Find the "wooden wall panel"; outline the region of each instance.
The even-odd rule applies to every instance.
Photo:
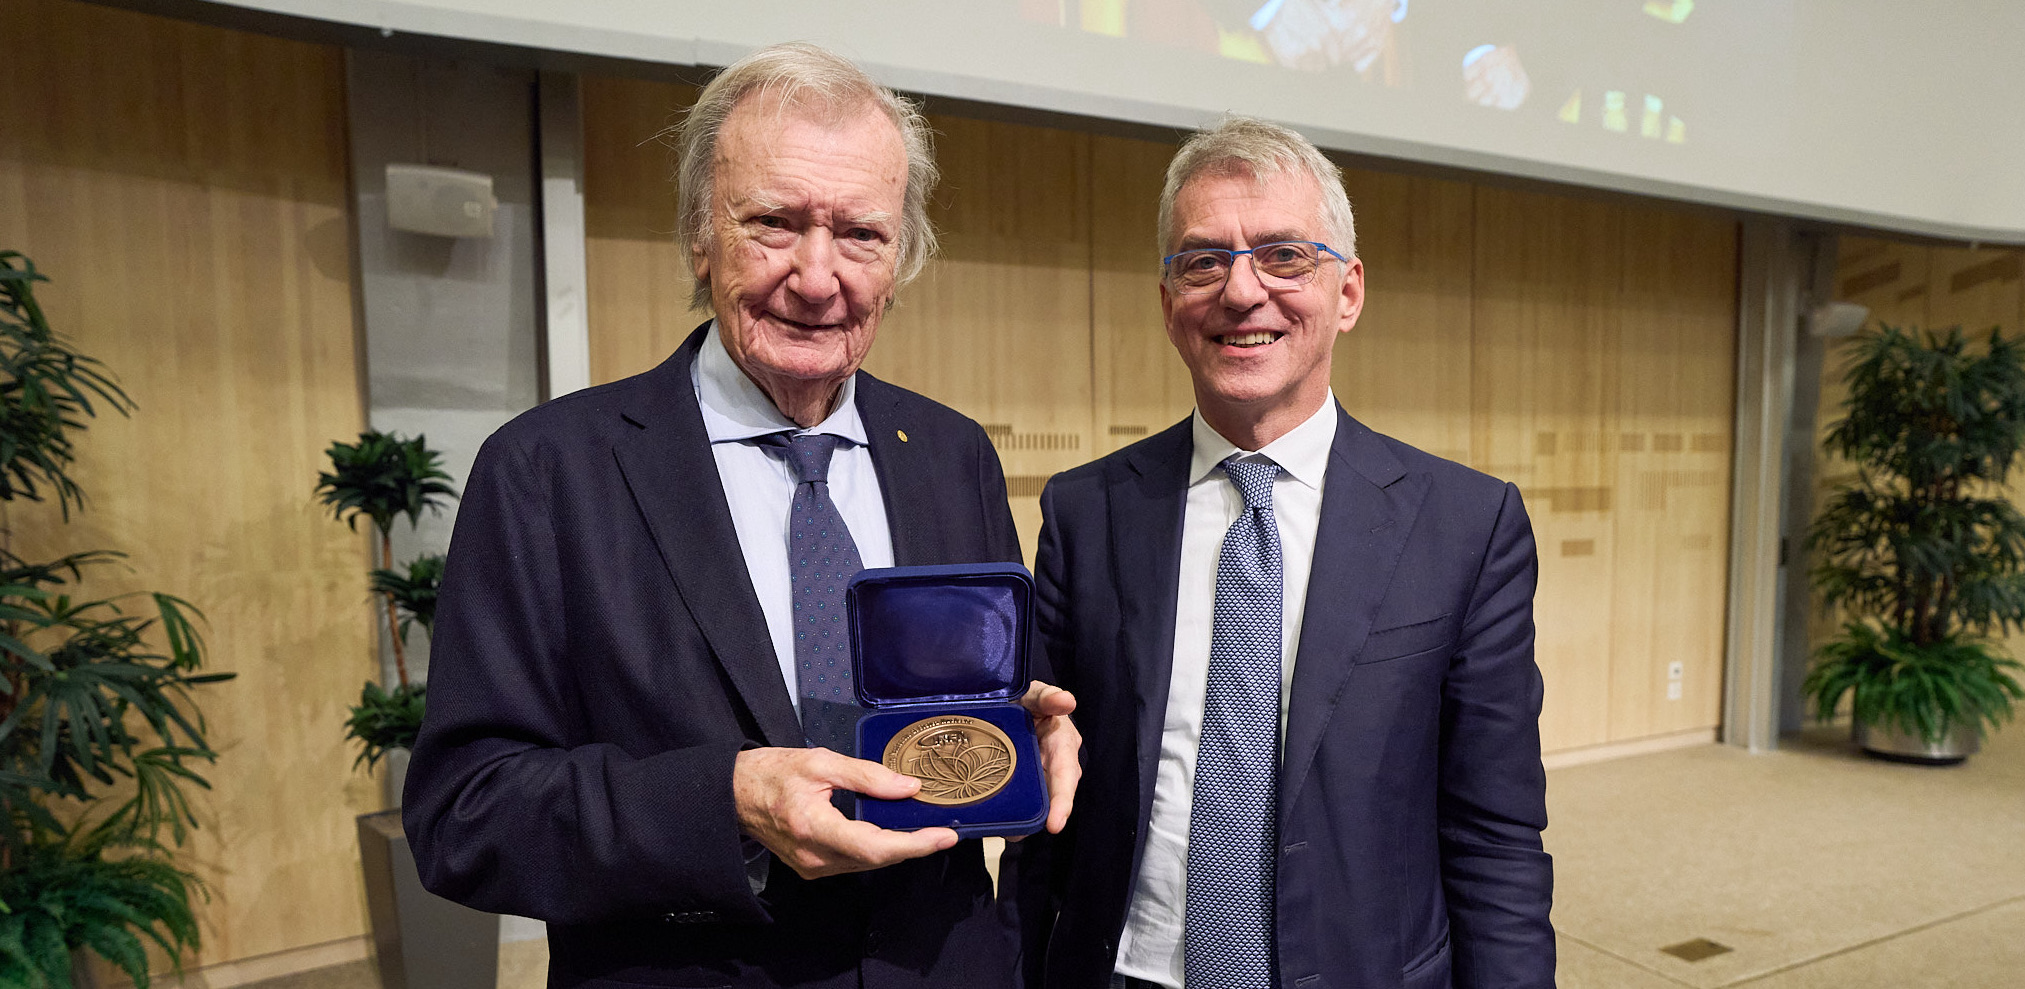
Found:
[[[1473,191],[1466,183],[1355,170],[1344,177],[1357,219],[1359,252],[1366,265],[1366,306],[1355,329],[1336,344],[1331,379],[1337,397],[1351,414],[1393,436],[1448,459],[1470,463],[1472,371],[1472,311],[1475,229]]]
[[[93,594],[155,588],[185,597],[204,610],[212,665],[240,677],[199,693],[222,758],[210,774],[216,790],[197,799],[204,825],[186,853],[212,894],[200,908],[205,941],[200,963],[242,958],[359,935],[366,927],[353,816],[380,807],[380,785],[352,767],[342,728],[347,704],[376,669],[365,585],[366,542],[325,517],[310,495],[324,445],[363,427],[352,308],[341,55],[338,51],[57,0],[5,0],[0,58],[0,246],[27,251],[53,280],[41,292],[51,323],[115,371],[140,407],[131,419],[99,418],[82,439],[76,473],[91,502],[68,526],[47,506],[13,504],[2,517],[14,551],[30,558],[110,547],[129,552],[130,573],[101,572],[88,585]]]
[[[1977,249],[1936,247],[1929,249],[1926,326],[1937,329],[1960,325],[1973,338],[1985,337],[1991,328],[2000,328],[2010,335],[2020,331],[2021,283],[2021,259],[2025,259],[2025,252],[2017,249]]]
[[[1109,453],[1165,429],[1189,414],[1195,405],[1189,375],[1166,336],[1159,298],[1160,246],[1157,242],[1157,206],[1167,164],[1176,145],[1112,137],[1097,137],[1093,145],[1093,265],[1089,276],[1093,313],[1091,340],[1095,370],[1094,404],[1099,446],[1092,454]]]
[[[587,286],[587,312],[593,328],[590,337],[591,382],[604,383],[649,369],[667,357],[708,314],[689,309],[694,282],[688,258],[677,250],[674,240],[677,213],[672,172],[673,153],[657,138],[697,96],[696,87],[637,80],[586,76],[582,80]]]
[[[1611,739],[1642,737],[1717,725],[1721,710],[1735,355],[1737,226],[1733,221],[1696,213],[1627,208],[1624,216],[1623,287],[1615,403],[1615,434],[1601,437],[1616,449],[1614,594],[1610,653]],[[1679,666],[1679,697],[1669,691],[1675,663]]]
[[[1345,179],[1357,211],[1370,300],[1359,327],[1338,344],[1332,384],[1348,409],[1374,428],[1520,484],[1535,523],[1542,559],[1539,655],[1549,683],[1543,737],[1551,751],[1715,726],[1719,717],[1735,332],[1735,223],[1705,214],[1496,189],[1447,180],[1352,170]],[[1038,521],[1034,497],[1048,474],[1127,445],[1186,416],[1194,403],[1188,377],[1164,336],[1158,298],[1157,199],[1172,144],[938,117],[945,182],[934,209],[948,248],[891,314],[867,367],[985,422],[1001,450],[1029,557]],[[661,150],[632,148],[688,97],[673,87],[595,79],[585,85],[592,239],[592,337],[601,378],[646,367],[666,353],[699,316],[669,317],[651,238],[642,231],[673,228],[641,205],[668,196]],[[1682,664],[1681,699],[1667,698],[1669,664]]]
[[[1540,586],[1536,599],[1537,655],[1548,686],[1542,733],[1545,747],[1555,749],[1608,741],[1612,622],[1595,618],[1614,614],[1613,511],[1621,495],[1616,489],[1612,419],[1621,317],[1617,304],[1624,211],[1614,205],[1487,188],[1477,191],[1476,216],[1472,417],[1474,466],[1522,487],[1540,550]]]

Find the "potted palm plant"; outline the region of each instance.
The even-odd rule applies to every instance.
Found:
[[[1820,561],[1810,576],[1826,607],[1840,608],[1846,619],[1841,634],[1820,648],[1804,687],[1818,718],[1831,719],[1850,694],[1854,739],[1866,751],[1891,759],[1956,764],[1978,749],[1983,734],[2009,719],[2014,703],[2025,695],[1996,636],[2025,625],[2025,518],[2005,495],[2004,486],[2025,438],[2025,350],[1993,328],[1986,340],[1972,341],[1958,328],[1939,333],[1883,327],[1851,339],[1844,417],[1832,426],[1824,447],[1855,466],[1855,479],[1837,489],[1810,528],[1807,544]]]
[[[320,473],[316,493],[337,519],[353,527],[363,518],[376,530],[377,565],[367,577],[390,634],[395,676],[391,690],[368,680],[347,723],[347,735],[362,744],[356,764],[372,767],[384,759],[389,763],[389,794],[398,805],[407,754],[419,732],[426,705],[426,685],[409,677],[406,638],[419,626],[425,637],[432,632],[436,594],[446,564],[443,555],[424,555],[397,567],[393,562],[391,532],[395,521],[404,515],[412,527],[424,511],[439,512],[455,494],[438,455],[420,435],[411,439],[370,430],[353,443],[334,442],[327,450],[332,470]],[[387,989],[490,989],[496,979],[499,918],[426,893],[402,828],[399,809],[361,815],[357,821],[368,902],[381,981]]]
[[[102,956],[143,989],[149,986],[149,944],[178,960],[200,944],[192,897],[203,893],[199,880],[172,860],[196,822],[186,789],[209,787],[201,771],[216,759],[190,689],[233,676],[201,673],[202,648],[189,603],[160,592],[91,599],[76,594],[86,572],[122,558],[116,551],[85,551],[34,562],[0,549],[0,985],[30,987],[95,986],[87,952]],[[99,362],[78,352],[52,330],[34,297],[34,284],[44,279],[24,255],[0,251],[0,503],[54,499],[64,518],[83,506],[83,492],[69,472],[75,456],[74,440],[102,406],[127,415],[134,404]]]
[[[418,624],[426,634],[432,629],[435,596],[445,560],[440,554],[420,557],[397,570],[392,560],[392,526],[404,514],[412,527],[424,511],[438,512],[454,494],[438,453],[427,448],[424,436],[411,439],[369,430],[354,445],[335,441],[327,451],[332,470],[320,473],[316,493],[337,519],[356,530],[358,520],[369,520],[377,535],[378,566],[369,573],[369,585],[378,598],[390,633],[396,680],[391,690],[368,680],[347,724],[348,735],[363,745],[358,760],[370,769],[382,759],[411,749],[425,708],[425,685],[410,680],[406,657],[406,637]],[[398,800],[398,778],[389,789]]]

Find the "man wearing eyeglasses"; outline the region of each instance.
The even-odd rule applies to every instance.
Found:
[[[1543,685],[1533,657],[1532,602],[1537,566],[1531,527],[1515,487],[1379,435],[1341,410],[1329,386],[1333,342],[1357,323],[1365,282],[1338,170],[1295,132],[1260,121],[1234,117],[1186,142],[1170,165],[1159,212],[1165,331],[1192,375],[1197,411],[1164,433],[1054,478],[1045,491],[1037,567],[1041,629],[1055,681],[1075,693],[1086,750],[1082,800],[1061,840],[1024,851],[1021,894],[1030,984],[1085,989],[1244,989],[1552,987],[1555,955],[1538,730]]]

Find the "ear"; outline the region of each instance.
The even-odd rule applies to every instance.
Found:
[[[1365,296],[1364,271],[1361,259],[1353,257],[1346,265],[1346,271],[1340,290],[1341,294],[1337,333],[1346,334],[1354,327],[1361,313]]]
[[[708,281],[710,274],[710,261],[709,254],[703,241],[699,238],[692,240],[690,245],[692,274],[697,282],[702,283]]]

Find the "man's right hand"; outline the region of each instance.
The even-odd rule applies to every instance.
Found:
[[[913,797],[921,785],[917,779],[889,770],[879,763],[850,758],[824,748],[752,748],[737,754],[733,777],[734,799],[741,830],[806,879],[873,869],[947,849],[959,840],[949,828],[929,828],[914,832],[892,831],[846,817],[831,804],[832,792],[841,788],[884,800]]]

